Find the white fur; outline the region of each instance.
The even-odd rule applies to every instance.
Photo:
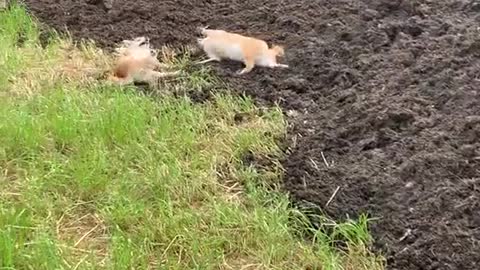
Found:
[[[138,59],[143,58],[151,57],[156,58],[158,53],[150,47],[149,39],[144,37],[138,37],[132,40],[123,40],[121,45],[115,50],[119,56],[131,56]]]

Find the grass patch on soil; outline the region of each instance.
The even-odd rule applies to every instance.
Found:
[[[252,153],[258,157],[276,159],[282,155],[275,141],[285,133],[285,120],[277,107],[260,111],[251,100],[218,93],[205,103],[194,103],[187,97],[150,97],[133,89],[110,86],[97,80],[95,76],[110,65],[110,57],[89,43],[74,47],[71,40],[54,35],[47,44],[41,40],[38,26],[21,6],[12,6],[9,10],[0,12],[0,163],[0,269],[358,269],[382,269],[381,260],[366,250],[371,241],[365,220],[331,225],[334,235],[316,231],[314,241],[303,241],[298,237],[307,223],[303,215],[290,207],[287,196],[271,186],[280,180],[281,166],[274,166],[267,171],[242,163],[245,154]],[[170,85],[169,89],[210,87],[217,81],[204,69]],[[338,235],[347,240],[347,248],[338,251],[334,245]],[[248,116],[241,124],[234,120],[239,113]],[[179,65],[185,65],[184,57],[178,61]]]

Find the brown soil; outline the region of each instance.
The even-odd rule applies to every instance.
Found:
[[[105,8],[100,1],[66,0],[30,0],[26,3],[40,19],[61,31],[66,25],[75,38],[92,38],[107,48],[122,39],[143,35],[150,37],[154,46],[194,44],[197,36],[196,27],[206,25],[256,36],[285,45],[287,49],[285,62],[292,67],[287,70],[272,70],[257,68],[250,74],[240,77],[233,73],[243,66],[237,63],[212,64],[219,75],[259,101],[268,103],[279,101],[286,111],[295,110],[290,119],[291,148],[284,164],[286,169],[285,186],[297,202],[306,201],[323,207],[338,187],[338,193],[324,210],[334,218],[354,217],[363,212],[379,218],[371,227],[378,246],[388,253],[388,269],[477,269],[480,262],[480,193],[480,30],[480,2],[472,0],[312,0],[294,1],[272,0],[164,0],[115,0],[112,9]]]

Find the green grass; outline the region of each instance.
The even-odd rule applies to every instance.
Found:
[[[299,237],[309,223],[300,212],[290,207],[288,197],[270,186],[281,180],[281,167],[277,165],[265,172],[242,162],[244,155],[250,151],[260,158],[279,159],[282,153],[275,142],[285,134],[285,121],[279,108],[270,108],[261,114],[250,99],[219,93],[205,103],[194,103],[187,97],[174,98],[168,95],[157,97],[144,95],[134,89],[110,86],[85,75],[99,66],[107,66],[108,56],[88,43],[76,50],[68,39],[56,38],[45,48],[40,47],[38,26],[22,8],[15,6],[0,14],[0,173],[0,269],[322,269],[382,269],[382,261],[367,250],[371,240],[366,219],[340,224],[325,224],[334,234],[313,231],[314,240],[306,241]],[[218,81],[204,69],[169,84],[165,88],[189,91],[214,88]],[[347,239],[348,248],[343,250],[334,249],[336,238]],[[233,120],[238,112],[248,116],[244,122],[238,124]],[[176,61],[179,67],[186,66],[185,56]],[[22,45],[17,42],[19,35],[25,40]]]

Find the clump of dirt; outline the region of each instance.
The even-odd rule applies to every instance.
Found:
[[[430,0],[304,0],[300,1],[256,0],[178,0],[166,1],[144,0],[114,0],[111,9],[94,1],[68,0],[27,0],[28,7],[44,22],[60,30],[66,26],[75,38],[92,38],[106,48],[123,39],[147,35],[155,46],[193,44],[197,36],[196,27],[206,25],[251,35],[287,46],[285,63],[291,65],[288,70],[256,68],[248,75],[238,76],[233,73],[243,66],[238,63],[212,63],[219,75],[242,91],[265,103],[279,102],[284,109],[291,112],[289,134],[291,146],[284,164],[286,170],[285,187],[298,202],[305,201],[319,205],[334,218],[354,217],[363,212],[379,218],[372,227],[377,246],[387,253],[389,269],[476,269],[480,261],[480,216],[476,213],[480,206],[480,43],[480,5],[477,1],[455,0],[434,1]],[[324,206],[338,187],[339,191],[328,206]]]

